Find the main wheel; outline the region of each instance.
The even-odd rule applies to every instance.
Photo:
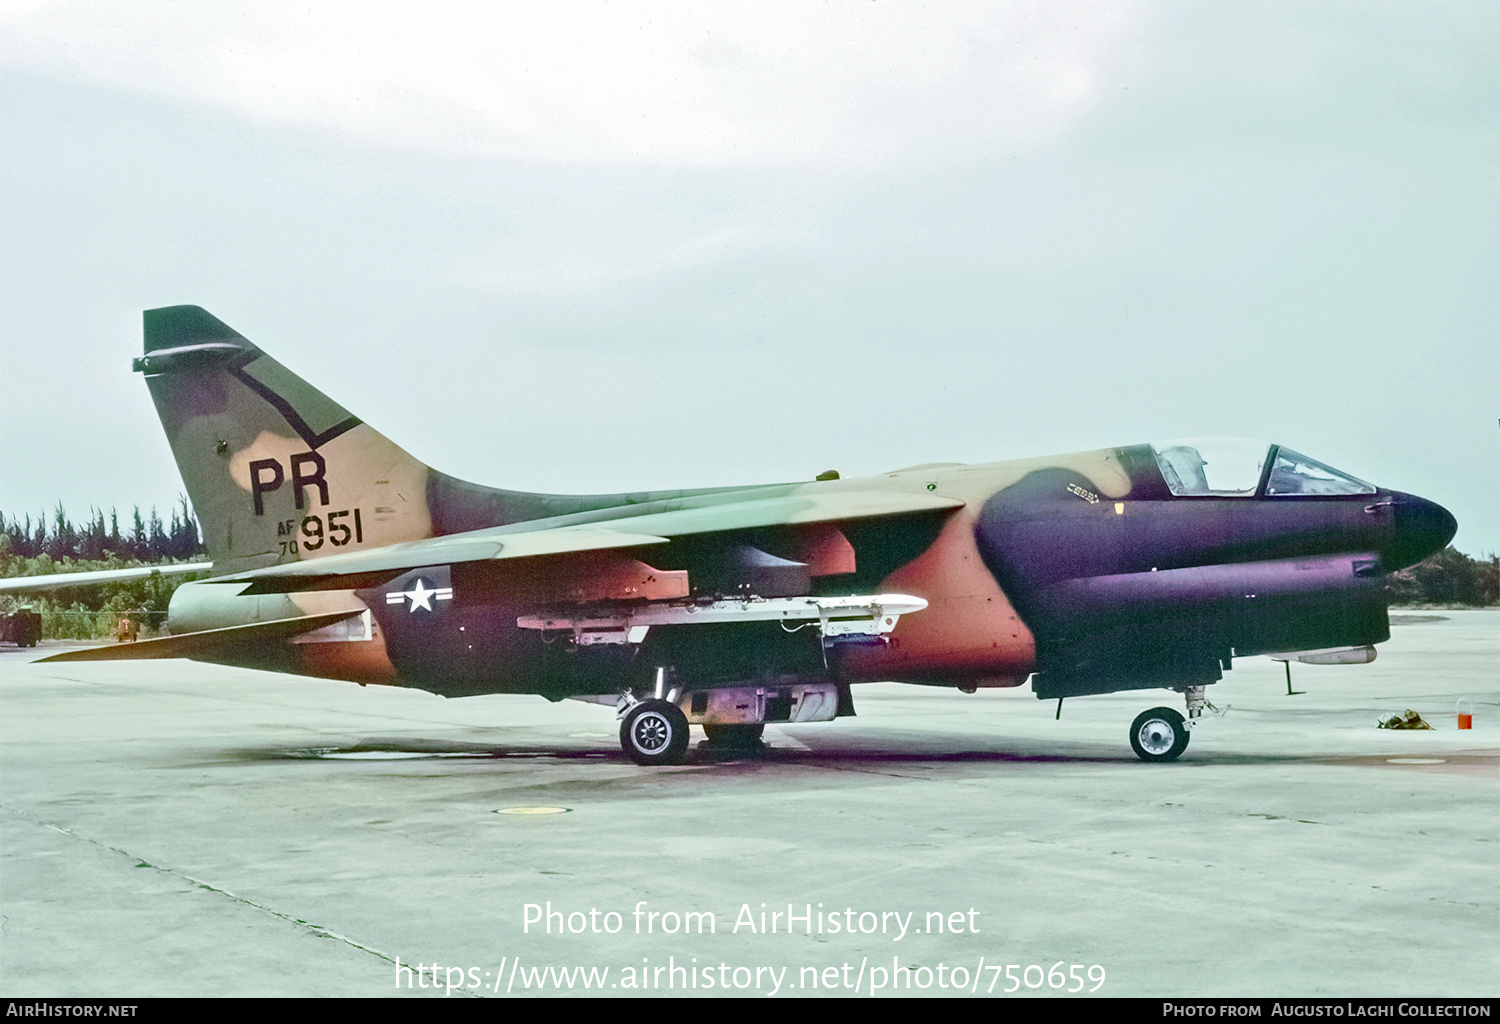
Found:
[[[676,705],[663,700],[648,700],[636,704],[626,715],[621,726],[620,738],[624,751],[635,763],[645,766],[676,764],[682,761],[689,742],[689,728],[685,715]]]
[[[755,747],[761,739],[764,729],[764,723],[756,724],[707,724],[703,726],[707,740],[710,745],[725,748]]]
[[[1183,753],[1189,743],[1189,733],[1182,715],[1171,708],[1157,707],[1141,713],[1131,725],[1130,740],[1133,750],[1140,759],[1147,761],[1164,762],[1174,760]]]

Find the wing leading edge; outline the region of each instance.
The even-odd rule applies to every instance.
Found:
[[[956,510],[966,504],[962,500],[933,494],[849,490],[816,495],[796,494],[627,516],[582,524],[536,528],[536,524],[518,524],[387,546],[368,551],[339,554],[219,577],[215,582],[252,584],[244,594],[286,593],[307,590],[340,590],[374,585],[410,569],[428,566],[597,552],[668,544],[672,538],[703,534]]]

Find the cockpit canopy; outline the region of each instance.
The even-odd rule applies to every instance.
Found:
[[[1241,438],[1193,438],[1150,444],[1171,493],[1176,496],[1252,497],[1323,496],[1376,494],[1375,486],[1282,446]]]

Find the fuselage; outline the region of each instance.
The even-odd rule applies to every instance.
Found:
[[[364,589],[241,596],[239,586],[207,583],[181,587],[170,611],[174,633],[347,609],[359,617],[252,656],[262,667],[360,681],[413,686],[452,696],[504,692],[575,696],[646,686],[663,667],[694,687],[885,680],[969,687],[1019,685],[1034,673],[1039,696],[1213,683],[1236,657],[1270,652],[1365,646],[1388,638],[1382,577],[1443,547],[1456,529],[1451,514],[1429,501],[1375,486],[1274,445],[1210,441],[1138,446],[982,465],[935,464],[859,479],[591,499],[536,496],[531,503],[431,474],[426,499],[436,527],[530,531],[674,511],[835,492],[905,492],[951,498],[962,507],[828,523],[725,529],[683,537],[639,555],[645,568],[688,582],[680,602],[806,594],[901,593],[924,599],[927,609],[904,617],[882,642],[826,645],[813,629],[792,633],[773,621],[656,627],[641,644],[584,646],[517,622],[557,598],[559,564],[571,579],[589,571],[586,559],[423,565]],[[624,612],[651,599],[613,596],[595,604]]]

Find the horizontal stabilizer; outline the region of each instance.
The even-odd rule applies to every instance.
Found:
[[[219,660],[227,653],[245,646],[258,645],[271,640],[283,640],[345,620],[364,612],[361,608],[266,622],[222,628],[100,647],[69,651],[38,659],[38,663],[177,658],[203,660]]]

